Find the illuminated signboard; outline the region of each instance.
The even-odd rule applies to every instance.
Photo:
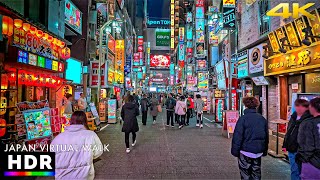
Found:
[[[179,27],[179,41],[180,43],[184,43],[184,27]]]
[[[238,68],[237,66],[238,70],[238,77],[239,79],[244,78],[248,76],[248,60],[246,59],[244,59],[238,62]]]
[[[204,7],[196,7],[196,18],[199,19],[197,18],[202,18],[203,20],[204,16]]]
[[[187,16],[186,21],[187,23],[191,23],[192,21],[192,12],[187,12]]]
[[[45,58],[44,57],[38,56],[38,66],[44,68],[45,68]]]
[[[150,58],[150,67],[157,68],[165,68],[165,69],[169,67],[170,65],[170,56],[168,55],[152,55],[151,53]]]
[[[197,77],[198,81],[198,90],[207,90],[208,88],[208,73],[204,72],[198,72],[198,79]]]
[[[28,53],[20,50],[18,52],[18,62],[26,64],[30,63],[28,61]]]
[[[173,62],[171,65],[170,63],[170,75],[174,75],[175,66]]]
[[[58,62],[53,60],[52,63],[52,70],[57,71],[58,71]]]
[[[184,61],[185,57],[185,51],[184,44],[179,44],[179,61]]]
[[[186,31],[186,36],[187,40],[192,40],[193,39],[193,35],[192,26],[188,25]]]
[[[47,58],[46,59],[46,63],[45,68],[48,69],[52,70],[52,60]]]
[[[235,8],[236,2],[236,0],[223,0],[223,7],[230,7]]]
[[[69,0],[65,0],[65,23],[70,27],[77,32],[77,33],[82,34],[82,12]]]
[[[205,47],[204,49],[204,43],[196,43],[196,55],[199,56],[204,56],[204,51]]]
[[[58,65],[58,70],[59,72],[63,72],[64,70],[64,63],[59,62]]]
[[[67,64],[66,73],[66,79],[68,80],[72,80],[72,83],[77,84],[81,84],[82,70],[82,64],[81,62],[76,60],[72,58],[70,58],[66,60]]]
[[[235,28],[235,8],[227,7],[223,7],[223,28],[227,29],[231,29]]]
[[[196,19],[196,30],[205,30],[205,24],[204,19]]]
[[[124,71],[125,57],[124,40],[116,40],[116,55],[115,57],[116,61],[115,65],[115,69],[118,70]]]
[[[162,19],[148,18],[147,23],[147,27],[150,28],[164,27],[167,26],[167,27],[171,24],[170,19]]]
[[[170,44],[170,30],[165,30],[167,31],[161,30],[163,31],[157,31],[155,32],[156,36],[156,46],[169,46]]]
[[[253,82],[257,85],[255,86],[269,85],[269,83],[265,77],[263,76],[259,76],[257,77],[252,77]]]
[[[37,66],[37,55],[29,53],[29,64],[32,65]]]
[[[197,65],[197,71],[206,71],[208,66],[207,65],[207,61],[204,59],[198,59],[197,61],[196,59]]]
[[[226,89],[226,78],[225,65],[225,61],[221,60],[223,61],[218,62],[215,67],[217,76],[216,78],[217,78],[218,89]]]
[[[202,30],[197,30],[196,33],[196,41],[200,43],[204,43],[205,42],[205,38],[204,31]]]

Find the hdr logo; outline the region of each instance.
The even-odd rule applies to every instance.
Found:
[[[7,152],[4,156],[4,160],[2,166],[3,171],[3,176],[54,176],[55,174],[55,153],[53,152]]]
[[[312,19],[316,18],[315,17],[315,16],[311,14],[306,10],[309,8],[315,4],[316,3],[308,3],[302,6],[299,5],[299,3],[292,3],[292,12],[290,12],[290,7],[289,9],[290,4],[288,3],[281,3],[279,4],[270,10],[265,14],[268,16],[277,16],[285,18],[293,17],[294,18],[298,18],[300,14]],[[281,8],[282,10],[282,12],[278,12]]]

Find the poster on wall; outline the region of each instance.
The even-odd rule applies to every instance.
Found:
[[[204,31],[200,30],[197,30],[196,33],[196,42],[200,43],[204,43],[205,42],[205,38]]]
[[[264,54],[263,51],[264,51],[263,46],[267,45],[265,44],[261,44],[253,48],[249,49],[248,54],[249,60],[249,74],[257,73],[259,72],[263,72],[264,70],[264,61],[262,55]]]
[[[234,130],[237,122],[239,118],[239,112],[235,110],[229,110],[225,112],[226,119],[227,125],[227,127],[228,135],[234,133]]]
[[[69,0],[65,0],[65,14],[64,12],[65,18],[65,22],[68,26],[81,35],[82,33],[82,12]]]

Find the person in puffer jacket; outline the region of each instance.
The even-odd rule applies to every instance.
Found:
[[[70,126],[65,127],[65,131],[54,138],[51,144],[54,148],[53,150],[55,153],[55,179],[64,179],[68,180],[73,179],[86,180],[90,180],[94,179],[94,170],[93,159],[95,159],[102,155],[103,151],[103,147],[101,142],[99,138],[95,132],[88,130],[86,114],[82,111],[75,111],[71,117]],[[67,149],[72,148],[72,151]]]
[[[299,128],[298,135],[298,152],[296,156],[296,160],[298,163],[302,163],[301,168],[301,173],[300,177],[304,180],[318,179],[320,178],[320,96],[311,100],[310,99],[310,103],[309,110],[313,117],[305,120],[301,123]]]

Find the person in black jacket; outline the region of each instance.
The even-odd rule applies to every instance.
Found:
[[[145,125],[146,125],[147,118],[148,108],[150,105],[150,103],[148,99],[146,94],[144,94],[143,97],[140,102],[141,106],[142,118],[142,124]]]
[[[300,174],[301,179],[320,179],[320,97],[310,100],[309,110],[313,117],[305,120],[300,124],[298,135],[298,142],[299,146],[297,156],[296,154],[296,159],[298,163],[302,162],[301,169],[301,176]]]
[[[241,179],[261,179],[261,156],[266,156],[267,154],[269,138],[268,137],[268,124],[266,119],[261,115],[257,113],[257,108],[260,104],[258,100],[254,97],[246,97],[242,99],[246,108],[243,115],[238,120],[234,132],[232,142],[231,154],[236,157],[238,157],[238,163],[240,171]]]
[[[308,110],[309,106],[309,102],[307,100],[303,99],[297,99],[294,104],[295,104],[295,111],[291,116],[289,123],[288,122],[287,132],[284,139],[283,147],[282,147],[284,152],[288,151],[288,155],[291,168],[291,180],[299,180],[300,178],[301,169],[301,165],[297,163],[296,162],[296,156],[298,148],[298,143],[297,139],[299,127],[301,123],[302,122],[306,119],[312,117]]]
[[[130,95],[127,97],[127,101],[123,106],[121,112],[121,116],[124,122],[123,123],[122,132],[125,132],[125,136],[126,152],[128,153],[130,152],[129,143],[129,136],[131,132],[132,134],[132,140],[133,142],[132,147],[135,146],[136,142],[136,132],[140,131],[139,130],[138,122],[136,117],[139,115],[139,108],[136,104],[132,95]]]
[[[170,98],[166,99],[165,106],[166,104],[167,118],[167,122],[166,126],[169,126],[170,122],[171,119],[171,127],[174,128],[174,116],[176,101],[173,97],[173,94],[171,93],[169,93],[169,97]]]

